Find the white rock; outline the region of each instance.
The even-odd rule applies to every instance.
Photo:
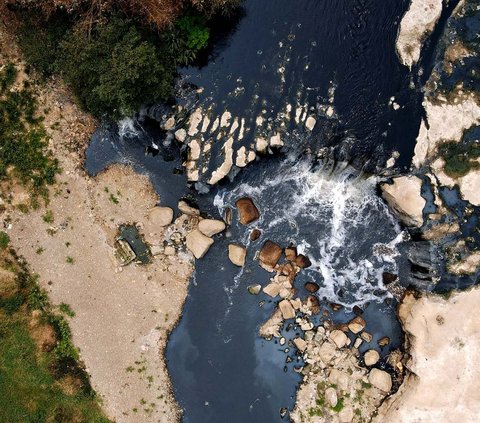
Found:
[[[205,235],[209,237],[210,237],[219,233],[225,230],[226,226],[224,222],[220,220],[212,219],[205,219],[201,221],[200,220],[198,227],[199,230]]]
[[[228,253],[230,261],[234,264],[238,266],[243,267],[245,263],[246,255],[246,248],[242,246],[235,244],[229,244],[228,247]]]
[[[331,387],[330,387],[325,390],[325,398],[327,402],[331,407],[335,407],[337,405],[338,399],[337,394],[335,389]]]
[[[180,200],[178,204],[178,209],[184,214],[192,216],[196,216],[200,215],[200,211],[197,209],[191,206],[186,202],[184,200]]]
[[[330,339],[336,344],[338,348],[342,348],[347,344],[348,338],[344,332],[339,330],[333,330],[330,334]]]
[[[188,249],[192,252],[195,258],[199,259],[203,257],[214,242],[213,239],[210,238],[201,233],[199,230],[196,229],[186,235],[186,245]]]
[[[285,299],[279,302],[279,308],[281,312],[284,319],[285,320],[291,319],[295,317],[295,310],[291,304],[289,300]]]
[[[273,147],[282,147],[284,144],[279,133],[275,133],[274,135],[270,137],[270,146]]]
[[[165,122],[164,127],[165,130],[169,130],[173,128],[175,125],[175,120],[174,116],[172,116]]]
[[[256,138],[256,145],[255,147],[257,151],[261,153],[265,152],[268,146],[268,141],[265,139],[261,137],[257,137],[259,138]]]
[[[310,116],[306,119],[305,125],[308,130],[311,131],[313,130],[316,124],[316,119],[314,117]]]
[[[189,122],[189,127],[188,134],[189,136],[193,136],[197,134],[198,132],[198,127],[200,123],[202,120],[202,110],[201,108],[197,108],[190,117]]]
[[[173,219],[174,214],[172,209],[168,207],[160,207],[156,206],[149,210],[148,215],[148,219],[152,225],[157,226],[157,225],[162,227],[170,225]]]
[[[187,134],[186,130],[182,128],[180,129],[178,129],[175,133],[175,137],[178,141],[183,143],[185,141]]]
[[[201,150],[200,142],[196,139],[192,139],[189,143],[188,145],[190,149],[189,154],[190,161],[191,160],[198,160],[200,156]]]
[[[277,296],[279,294],[280,290],[280,285],[276,283],[271,283],[269,284],[263,288],[264,293],[268,295],[273,298]]]
[[[387,393],[391,390],[392,386],[392,382],[390,374],[377,368],[373,368],[370,372],[368,377],[369,381],[372,385],[378,389]]]
[[[233,165],[233,138],[229,138],[226,142],[223,147],[224,153],[224,161],[221,166],[212,172],[212,176],[208,182],[211,186],[217,183],[227,175],[230,171]]]
[[[307,346],[307,344],[305,340],[301,338],[295,338],[293,341],[293,342],[296,347],[300,352],[304,352],[306,350]]]
[[[423,210],[427,201],[421,195],[422,180],[415,176],[402,176],[393,179],[393,185],[385,184],[381,184],[382,196],[387,202],[391,209],[402,221],[406,225],[412,227],[420,227],[423,223]]]
[[[379,353],[375,350],[371,349],[371,350],[366,351],[364,355],[364,361],[366,366],[372,366],[376,364],[379,361],[380,357]]]

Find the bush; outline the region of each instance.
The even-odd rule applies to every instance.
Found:
[[[168,54],[152,42],[144,37],[130,20],[115,15],[106,23],[95,28],[90,38],[78,29],[71,32],[61,44],[58,68],[67,83],[71,85],[84,108],[97,117],[105,113],[115,117],[132,113],[142,104],[165,99],[171,94],[173,80],[173,62]]]
[[[4,250],[5,249],[8,247],[10,240],[9,235],[3,231],[0,231],[0,249]]]
[[[480,144],[475,142],[467,143],[451,141],[450,142],[446,142],[440,145],[438,150],[440,155],[445,159],[445,163],[444,170],[446,174],[452,177],[460,177],[464,176],[472,170],[479,169],[480,165],[477,160],[480,156]]]

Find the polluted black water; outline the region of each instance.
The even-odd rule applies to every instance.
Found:
[[[362,311],[373,339],[370,349],[380,337],[389,336],[391,343],[380,351],[383,357],[402,344],[402,332],[395,316],[395,303],[383,284],[382,273],[401,273],[403,264],[399,260],[404,234],[376,192],[377,177],[369,176],[380,169],[393,152],[398,152],[397,170],[409,167],[421,118],[422,93],[411,73],[399,63],[394,47],[400,21],[409,4],[407,0],[388,2],[381,0],[245,0],[242,15],[228,34],[221,34],[202,65],[181,70],[180,85],[196,88],[176,100],[190,110],[199,107],[218,117],[227,111],[245,127],[245,136],[235,141],[235,149],[254,145],[256,133],[248,130],[261,115],[271,128],[282,127],[285,145],[281,155],[260,158],[229,181],[208,189],[204,179],[190,185],[182,172],[182,153],[172,140],[166,137],[155,120],[168,106],[160,104],[143,110],[137,117],[98,129],[87,152],[87,170],[93,175],[115,161],[131,165],[138,171],[149,175],[164,204],[175,208],[178,200],[186,195],[195,199],[204,215],[219,218],[242,196],[252,197],[262,216],[249,228],[239,224],[235,210],[232,224],[225,233],[218,235],[206,256],[197,262],[181,320],[170,337],[166,352],[167,363],[177,401],[183,410],[184,423],[265,423],[281,421],[280,408],[292,409],[301,375],[294,370],[303,363],[292,348],[281,347],[275,340],[267,341],[258,336],[259,327],[272,313],[277,303],[264,295],[249,295],[247,286],[258,283],[264,286],[272,275],[260,267],[254,258],[265,240],[272,240],[284,247],[292,243],[313,262],[294,282],[300,299],[308,296],[303,283],[314,280],[320,287],[317,294],[323,308],[334,302],[344,306],[338,311],[329,310],[329,319],[339,324],[353,317],[353,307]],[[285,121],[281,114],[290,107],[299,114],[322,111],[313,132],[306,134],[295,119]],[[227,260],[228,243],[247,245],[247,264],[241,269]],[[213,170],[223,161],[222,143],[213,143],[209,165]],[[300,329],[292,325],[282,328],[287,341],[302,333]],[[250,231],[255,226],[263,233],[257,241],[250,241]],[[319,159],[318,152],[328,146],[331,160]],[[392,97],[400,107],[392,108]]]

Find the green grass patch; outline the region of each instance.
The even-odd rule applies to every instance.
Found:
[[[40,195],[46,198],[48,195],[47,186],[54,183],[56,174],[60,169],[57,161],[48,149],[48,138],[42,123],[42,119],[36,115],[37,107],[36,100],[29,86],[25,84],[21,87],[13,87],[17,74],[17,70],[13,64],[9,63],[0,71],[0,180],[7,180],[14,177],[32,192],[34,199]]]
[[[57,422],[68,423],[108,423],[109,421],[102,412],[95,394],[90,385],[88,377],[78,362],[78,352],[72,344],[70,329],[62,316],[54,315],[45,293],[37,286],[37,278],[29,272],[27,266],[14,255],[9,257],[4,253],[0,258],[0,266],[17,272],[16,287],[13,292],[0,297],[0,421],[11,423]],[[46,327],[49,323],[55,330],[57,343],[53,350],[41,350],[35,342],[31,331],[36,327]],[[41,310],[37,326],[32,326],[32,310]]]
[[[10,238],[8,234],[6,232],[2,231],[0,231],[0,249],[2,249],[2,250],[7,248],[10,242]]]

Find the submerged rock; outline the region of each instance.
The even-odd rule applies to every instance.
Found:
[[[303,269],[310,267],[312,263],[311,262],[309,258],[302,254],[299,254],[295,259],[295,264],[299,267]]]
[[[236,265],[242,267],[244,266],[246,258],[246,248],[240,245],[236,244],[229,244],[228,247],[228,255],[231,262]]]
[[[282,254],[282,248],[277,244],[271,241],[267,240],[264,244],[260,252],[259,259],[260,264],[265,268],[269,270],[274,268],[278,262]]]
[[[198,227],[199,230],[205,235],[209,237],[210,237],[219,233],[225,230],[226,226],[224,222],[220,220],[210,219],[205,219],[201,221],[200,220]]]
[[[188,249],[192,252],[196,259],[200,259],[205,255],[211,246],[215,242],[210,238],[201,233],[198,229],[196,229],[186,235],[186,245]]]
[[[258,219],[260,216],[258,209],[251,198],[242,198],[236,201],[236,206],[238,210],[239,216],[239,220],[241,224],[246,225]]]

